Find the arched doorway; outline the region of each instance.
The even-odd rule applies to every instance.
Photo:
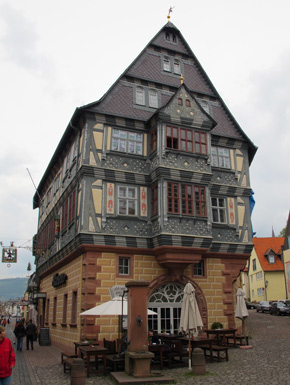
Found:
[[[172,334],[176,334],[179,330],[181,310],[184,286],[189,280],[184,276],[178,281],[170,282],[163,276],[150,285],[153,290],[149,296],[148,301],[148,308],[158,313],[155,315],[148,316],[148,328],[160,333],[164,332]],[[205,298],[199,286],[192,282],[196,291],[196,296],[199,308],[205,328],[207,325],[207,310]],[[159,286],[156,284],[159,280]],[[163,282],[160,286],[160,281]]]
[[[148,316],[148,328],[158,331],[158,333],[164,332],[168,333],[173,334],[178,332],[180,319],[181,309],[181,303],[183,296],[183,292],[184,286],[177,283],[167,283],[158,287],[149,298],[148,304],[148,308],[149,308],[157,313],[157,315]]]

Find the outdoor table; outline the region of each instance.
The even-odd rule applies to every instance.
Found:
[[[212,347],[217,341],[217,339],[216,338],[208,337],[207,338],[203,337],[193,337],[195,338],[191,338],[190,343],[191,341],[191,356],[194,348],[198,348],[204,345],[208,345],[210,350],[210,355],[211,361],[213,356]],[[180,340],[182,341],[183,345],[189,345],[189,338],[185,336],[186,337],[181,337]]]
[[[87,373],[87,377],[90,377],[91,370],[90,365],[90,358],[91,356],[95,357],[95,361],[96,369],[98,368],[98,356],[102,356],[103,358],[103,370],[104,376],[106,373],[106,355],[108,351],[108,349],[98,346],[92,346],[94,347],[88,346],[81,346],[79,347],[81,354],[81,358],[85,358],[83,357],[86,356]]]
[[[90,345],[88,341],[80,341],[78,342],[74,342],[75,348],[75,355],[78,355],[78,351],[77,351],[79,347],[84,346],[88,346]],[[94,343],[96,342],[92,343],[96,346],[97,345],[99,345],[99,343]]]
[[[210,337],[210,335],[214,335],[218,340],[218,343],[222,344],[220,345],[228,346],[226,342],[226,337],[231,335],[234,341],[234,347],[236,347],[236,333],[237,329],[207,329],[203,331],[205,331],[207,335],[207,337]]]
[[[156,353],[159,355],[160,359],[160,369],[163,370],[163,355],[164,345],[162,344],[150,344],[152,345],[148,345],[148,349],[150,352]]]

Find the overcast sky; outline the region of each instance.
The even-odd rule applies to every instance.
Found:
[[[204,2],[194,0],[169,2],[163,0],[129,1],[71,0],[0,0],[0,96],[2,144],[0,155],[0,239],[6,247],[13,240],[16,246],[31,246],[31,239],[37,231],[37,211],[32,210],[32,200],[35,190],[27,170],[29,170],[36,185],[38,185],[76,107],[98,100],[136,57],[158,31],[166,24],[169,6],[174,6],[171,21],[179,29],[233,115],[247,135],[258,148],[250,169],[252,186],[256,203],[252,218],[253,228],[258,237],[272,236],[272,225],[277,236],[285,226],[290,208],[290,174],[289,170],[290,128],[290,25],[289,20],[290,0],[208,0]],[[0,263],[0,279],[27,275],[28,261],[34,266],[34,260],[30,251],[18,248],[18,263],[8,268],[6,264]]]

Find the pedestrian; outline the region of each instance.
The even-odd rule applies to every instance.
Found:
[[[21,321],[15,325],[14,333],[17,339],[17,351],[22,351],[23,342],[23,338],[25,335],[25,328],[22,321]]]
[[[3,326],[6,327],[7,321],[5,317],[3,321]]]
[[[26,349],[29,350],[29,343],[30,341],[31,350],[33,350],[33,345],[34,337],[36,333],[36,327],[31,318],[28,322],[28,323],[26,326],[26,331],[25,329],[26,335]]]
[[[4,326],[0,326],[0,385],[9,385],[9,384],[11,380],[12,369],[14,368],[15,364],[15,355],[10,339],[6,338],[6,334]]]

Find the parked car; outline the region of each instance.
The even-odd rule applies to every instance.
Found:
[[[280,302],[272,302],[270,308],[269,313],[273,315],[273,314],[282,315],[290,315],[290,307],[285,304],[286,303]]]
[[[270,302],[268,301],[260,301],[256,306],[256,310],[257,312],[261,311],[262,313],[267,312],[269,312],[270,308]]]
[[[247,309],[255,309],[256,308],[256,304],[252,303],[248,301],[246,301],[246,305]]]

